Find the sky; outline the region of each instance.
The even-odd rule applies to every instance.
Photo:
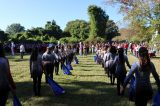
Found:
[[[57,25],[59,25],[63,31],[66,26],[67,22],[72,21],[77,19],[81,19],[87,21],[89,21],[89,17],[87,11],[89,5],[96,5],[100,7],[109,15],[109,19],[114,20],[114,22],[118,23],[118,26],[120,27],[124,26],[118,22],[123,20],[123,15],[119,14],[116,6],[114,7],[107,5],[103,2],[106,0],[0,0],[0,29],[5,31],[8,25],[10,25],[14,23],[19,23],[27,29],[29,29],[33,27],[44,27],[47,21],[50,21],[55,20]]]

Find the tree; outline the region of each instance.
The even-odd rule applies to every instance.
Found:
[[[115,24],[113,20],[110,20],[106,22],[106,27],[105,32],[106,38],[104,39],[109,40],[110,40],[116,36],[119,36],[120,35],[118,26]]]
[[[64,31],[67,32],[69,32],[72,37],[77,39],[80,40],[84,40],[88,38],[89,32],[89,25],[86,21],[82,20],[77,20],[79,19],[72,21],[68,22]]]
[[[6,32],[7,33],[10,35],[13,35],[20,32],[24,32],[25,30],[25,28],[18,23],[14,23],[12,24],[8,26],[7,25]]]
[[[32,28],[26,31],[24,34],[27,38],[32,38],[30,37],[36,38],[37,36],[40,37],[46,34],[46,32],[44,28],[40,27],[35,27],[37,28]]]
[[[97,37],[101,37],[103,38],[105,34],[106,24],[106,23],[108,20],[109,16],[107,15],[106,14],[101,8],[94,5],[90,5],[88,8],[88,12],[90,19],[90,33],[89,35],[90,39],[93,39]]]
[[[46,25],[45,26],[46,34],[50,36],[51,38],[51,36],[57,39],[61,38],[62,36],[62,30],[60,29],[60,25],[59,27],[53,19],[51,23],[51,21],[47,21]]]
[[[4,31],[0,30],[0,42],[3,42],[7,40],[8,38],[8,33],[7,35]]]
[[[115,5],[120,5],[119,12],[125,14],[125,15],[124,19],[129,21],[130,23],[130,28],[135,29],[136,35],[138,37],[141,39],[143,39],[144,36],[146,40],[151,38],[150,36],[153,34],[155,30],[160,29],[160,24],[159,26],[160,20],[160,4],[159,0],[106,0],[107,2]]]

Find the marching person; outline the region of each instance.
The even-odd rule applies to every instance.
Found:
[[[12,77],[11,75],[9,62],[7,58],[5,56],[3,45],[4,44],[0,43],[0,106],[5,106],[7,99],[8,99],[9,91],[13,91],[12,92],[15,96],[15,91],[16,87]]]
[[[44,69],[46,83],[48,83],[47,76],[50,76],[53,80],[53,75],[54,63],[54,59],[52,53],[51,49],[52,51],[52,47],[48,46],[50,47],[47,47],[46,51],[42,56],[42,62]]]
[[[116,58],[116,54],[117,52],[116,47],[111,45],[112,46],[110,46],[108,51],[109,51],[106,55],[105,64],[106,62],[106,67],[108,71],[108,75],[110,78],[111,84],[114,85],[115,77],[115,67],[113,67],[115,56]]]
[[[125,62],[129,68],[131,68],[131,64],[130,66],[127,55],[124,54],[124,50],[122,47],[118,49],[118,54],[115,58],[114,62],[115,68],[115,74],[117,78],[117,94],[120,95],[124,95],[122,94],[124,93],[120,94],[120,86],[122,86],[124,82],[124,80],[126,76],[127,70],[126,72]]]
[[[30,68],[31,76],[33,79],[33,89],[35,96],[40,96],[41,83],[42,73],[42,59],[38,52],[38,48],[36,46],[32,51],[30,58]]]
[[[135,88],[134,86],[135,92],[135,105],[138,106],[147,106],[147,102],[151,99],[152,99],[153,92],[150,80],[150,74],[152,73],[153,76],[156,81],[158,88],[159,92],[160,90],[160,82],[158,74],[156,71],[154,64],[151,62],[148,54],[148,50],[144,47],[140,47],[139,52],[139,61],[133,64],[129,73],[125,80],[125,81],[121,90],[121,93],[125,91],[124,90],[127,85],[129,81],[133,76],[134,74],[135,76]]]
[[[59,69],[59,63],[61,59],[60,53],[59,52],[58,47],[57,45],[53,51],[53,54],[55,58],[54,68],[55,70],[55,74],[58,75]]]

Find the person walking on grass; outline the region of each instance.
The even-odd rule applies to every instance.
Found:
[[[118,54],[115,58],[114,62],[115,68],[115,75],[117,78],[117,94],[120,95],[120,86],[122,86],[124,82],[124,80],[126,76],[127,70],[126,72],[125,62],[130,69],[131,67],[130,63],[129,65],[128,57],[124,54],[124,50],[122,47],[118,49]],[[122,94],[123,96],[123,93]]]
[[[42,61],[44,69],[46,83],[48,83],[47,77],[50,76],[53,80],[53,76],[54,64],[54,56],[52,54],[52,47],[47,47],[45,54],[44,52],[42,56]]]
[[[109,51],[106,56],[105,62],[107,70],[108,70],[108,75],[110,78],[111,84],[114,85],[115,77],[115,67],[113,67],[114,63],[114,60],[116,56],[116,51],[117,53],[116,47],[111,45],[112,46],[110,46],[108,51]]]
[[[25,52],[25,48],[23,44],[21,44],[20,47],[20,54],[22,60]]]
[[[7,99],[8,99],[9,91],[12,91],[13,94],[15,94],[15,90],[16,88],[15,84],[11,75],[9,62],[7,58],[5,56],[3,45],[4,44],[0,43],[0,106],[5,106]]]
[[[42,73],[42,59],[38,52],[38,48],[34,47],[36,48],[33,48],[30,58],[30,68],[31,78],[33,78],[33,89],[35,96],[40,96],[41,83]]]
[[[131,68],[131,69],[128,75],[125,80],[125,81],[121,90],[121,93],[124,92],[125,88],[127,85],[129,81],[133,76],[134,74],[135,76],[135,84],[134,88],[135,94],[135,105],[138,106],[147,106],[147,102],[151,99],[152,99],[153,92],[150,80],[150,74],[152,73],[153,76],[156,81],[156,83],[158,87],[158,91],[160,91],[160,82],[158,74],[156,71],[154,64],[151,62],[148,54],[148,50],[144,47],[140,47],[139,52],[139,61],[134,63]]]

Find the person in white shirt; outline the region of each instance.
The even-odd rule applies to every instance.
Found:
[[[20,51],[21,59],[23,59],[23,56],[25,52],[25,48],[23,44],[21,44],[20,47]]]

